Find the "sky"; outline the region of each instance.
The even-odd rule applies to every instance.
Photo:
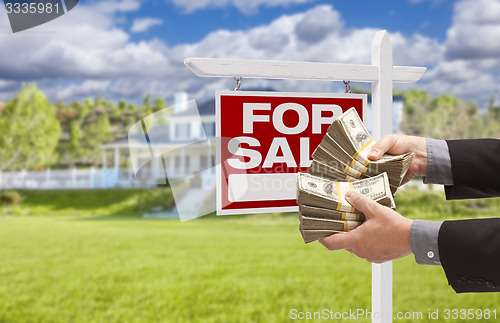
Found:
[[[370,64],[372,40],[376,32],[383,29],[388,31],[392,42],[395,65],[424,66],[428,69],[421,80],[414,84],[395,84],[395,88],[406,90],[417,87],[434,95],[449,93],[466,100],[473,100],[481,107],[486,107],[493,95],[500,97],[500,0],[362,0],[354,1],[290,0],[121,0],[81,1],[75,8],[66,14],[48,23],[22,32],[12,33],[4,6],[0,6],[0,100],[7,100],[25,83],[34,82],[53,100],[70,102],[100,95],[115,102],[121,99],[139,104],[147,94],[165,98],[170,105],[174,94],[182,91],[198,101],[213,99],[215,90],[234,89],[234,80],[229,78],[201,78],[194,75],[183,63],[185,57],[207,57],[261,59]],[[337,92],[343,90],[340,82],[243,79],[242,89],[272,88],[281,91],[316,92]]]

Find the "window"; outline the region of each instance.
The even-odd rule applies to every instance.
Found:
[[[179,170],[180,168],[181,159],[180,156],[175,156],[174,162],[174,166],[176,170]]]
[[[211,121],[207,122],[203,122],[202,125],[204,129],[206,138],[207,137],[214,137],[215,135],[215,122]]]
[[[183,139],[191,137],[190,136],[190,123],[179,123],[175,124],[175,138],[179,138]]]
[[[200,167],[203,171],[204,170],[208,168],[208,157],[205,155],[201,155],[200,158]]]

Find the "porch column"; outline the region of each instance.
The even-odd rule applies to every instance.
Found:
[[[105,170],[107,169],[107,165],[106,150],[103,150],[102,153],[102,169]]]
[[[160,160],[158,158],[154,158],[152,159],[151,168],[152,172],[151,173],[152,181],[153,179],[152,183],[156,183],[157,178],[158,180],[159,174],[159,164],[161,163],[157,162]]]
[[[107,165],[106,150],[103,150],[102,153],[102,168],[100,172],[101,174],[101,188],[105,188],[106,186],[106,179],[105,179],[107,171]]]
[[[119,168],[120,156],[119,149],[120,148],[116,147],[114,153],[114,164],[115,172],[118,172]]]

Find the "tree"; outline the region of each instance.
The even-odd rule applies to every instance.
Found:
[[[111,131],[111,127],[108,116],[107,114],[103,113],[98,117],[96,122],[86,123],[83,128],[83,135],[80,141],[80,147],[79,154],[86,162],[90,162],[94,164],[99,164],[100,160],[99,146],[104,143],[110,141],[114,139]]]
[[[405,133],[420,136],[426,136],[438,139],[453,139],[474,138],[487,137],[488,133],[498,128],[492,120],[480,116],[478,107],[473,102],[464,102],[458,98],[448,94],[442,94],[433,99],[431,95],[425,92],[418,90],[412,90],[404,94],[404,99],[403,116],[400,127]]]
[[[74,101],[72,104],[73,109],[77,112],[79,121],[80,120],[84,120],[88,114],[89,112],[89,106],[88,108],[87,104],[78,102],[79,101]]]
[[[72,152],[77,153],[80,147],[80,142],[83,136],[82,130],[81,130],[79,122],[76,120],[72,120],[69,126],[69,133],[70,141],[69,141]]]
[[[496,105],[496,101],[493,96],[489,104],[488,109],[485,116],[485,122],[483,128],[485,132],[487,137],[498,137],[500,132],[500,106]]]
[[[93,137],[102,143],[112,140],[113,138],[111,131],[111,127],[108,116],[107,114],[102,114],[98,119],[97,121],[95,137]]]
[[[151,95],[149,94],[147,94],[144,100],[144,102],[142,106],[140,106],[139,110],[139,114],[141,118],[143,118],[153,113],[153,108],[151,104]]]
[[[400,126],[401,130],[408,134],[417,135],[421,136],[425,134],[425,121],[421,118],[432,110],[432,98],[429,94],[419,90],[415,89],[404,94],[403,98],[404,100],[403,110],[403,114]]]
[[[7,102],[0,118],[0,170],[35,169],[52,165],[57,159],[57,155],[55,151],[61,132],[61,128],[55,114],[55,108],[44,94],[36,88],[35,84],[25,85],[16,93],[12,99]]]
[[[94,103],[95,107],[98,107],[102,105],[102,99],[100,95],[97,95],[95,98]]]
[[[125,100],[124,102],[123,98],[121,101],[120,99],[118,106],[119,110],[123,112],[124,111],[127,109],[127,104]]]
[[[162,98],[158,97],[154,100],[154,104],[153,111],[156,112],[165,108],[166,106],[165,100]]]
[[[94,103],[92,99],[91,98],[87,98],[84,103],[85,103],[85,104],[88,109],[88,110],[92,110],[94,106]]]

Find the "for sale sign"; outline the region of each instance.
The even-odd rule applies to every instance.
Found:
[[[296,200],[297,172],[307,172],[311,162],[311,156],[326,132],[329,125],[347,109],[354,107],[363,120],[366,104],[366,95],[352,94],[297,93],[269,92],[216,91],[217,148],[217,215],[297,211]]]

